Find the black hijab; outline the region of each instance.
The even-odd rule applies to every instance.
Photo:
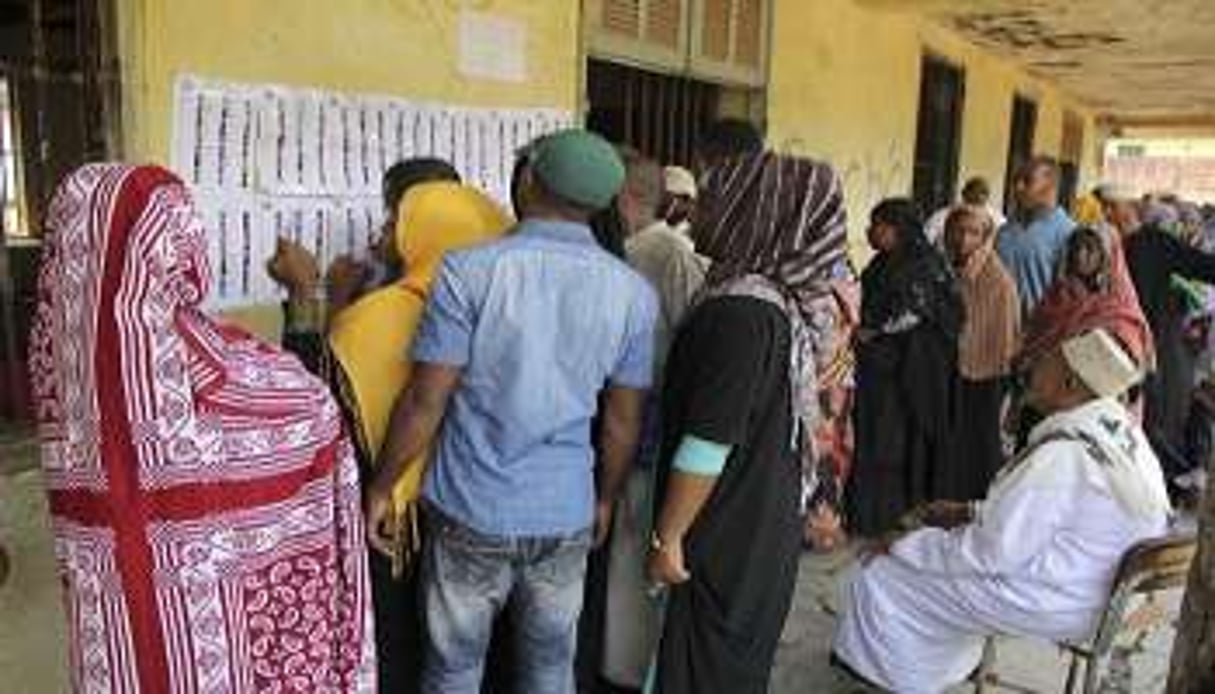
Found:
[[[911,313],[942,331],[947,337],[956,338],[961,331],[964,309],[955,278],[944,257],[925,236],[922,221],[915,203],[905,198],[892,198],[880,202],[871,213],[872,222],[891,225],[898,233],[897,247],[893,251],[879,253],[870,263],[862,275],[862,326],[879,331],[889,322]]]

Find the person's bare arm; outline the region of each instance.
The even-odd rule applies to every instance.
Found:
[[[614,386],[607,389],[601,416],[600,449],[600,469],[596,513],[595,542],[598,546],[606,539],[615,502],[629,474],[638,444],[646,394],[644,390]]]
[[[387,555],[392,555],[391,505],[393,489],[412,461],[422,454],[437,432],[444,416],[449,398],[458,386],[463,370],[457,367],[419,362],[414,365],[410,383],[404,392],[397,399],[390,419],[387,437],[378,457],[377,473],[368,493],[367,525],[370,543],[379,551]]]
[[[675,454],[669,481],[655,530],[649,567],[651,578],[657,583],[667,585],[682,583],[691,577],[684,563],[683,550],[684,539],[712,495],[719,476],[723,472],[732,447],[686,435]]]
[[[368,281],[371,276],[371,268],[367,263],[357,260],[349,255],[343,255],[334,259],[326,273],[325,282],[327,288],[328,312],[330,320],[339,312],[359,299],[368,288]]]
[[[649,572],[652,580],[663,585],[672,585],[684,582],[691,577],[684,564],[683,551],[684,538],[712,494],[717,482],[717,476],[701,475],[672,470],[662,508],[655,529],[655,545],[652,549]]]
[[[701,510],[712,494],[717,482],[717,476],[702,475],[672,470],[667,491],[655,530],[658,539],[664,544],[673,544],[681,542],[697,518]]]

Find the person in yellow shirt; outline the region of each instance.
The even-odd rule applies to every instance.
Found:
[[[289,299],[284,345],[329,381],[344,409],[366,484],[374,476],[371,468],[383,444],[393,404],[410,380],[409,348],[422,315],[436,271],[447,252],[480,244],[504,234],[510,220],[504,211],[485,194],[469,186],[451,182],[431,182],[409,188],[396,209],[395,248],[404,268],[401,279],[368,293],[329,318],[327,343],[319,326],[324,310],[316,307],[315,289],[319,273],[307,251],[285,240],[268,266],[272,276],[289,290]],[[404,693],[417,690],[424,641],[412,561],[421,545],[418,502],[425,465],[411,465],[395,488],[393,515],[395,550],[391,559],[372,551],[370,560],[375,603],[380,690]]]

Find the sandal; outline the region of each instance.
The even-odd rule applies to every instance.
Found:
[[[806,515],[804,522],[804,533],[803,542],[805,547],[811,551],[825,554],[833,552],[847,545],[847,536],[843,529],[841,519],[837,513],[825,505],[820,505]]]

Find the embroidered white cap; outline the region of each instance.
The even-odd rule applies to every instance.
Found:
[[[1095,329],[1067,341],[1062,346],[1063,355],[1072,370],[1093,393],[1101,397],[1116,397],[1138,383],[1142,377],[1141,370],[1124,348],[1105,329]]]
[[[673,195],[687,196],[693,199],[697,197],[698,189],[696,180],[692,173],[683,167],[675,166],[666,166],[664,170],[664,188],[667,193]]]

